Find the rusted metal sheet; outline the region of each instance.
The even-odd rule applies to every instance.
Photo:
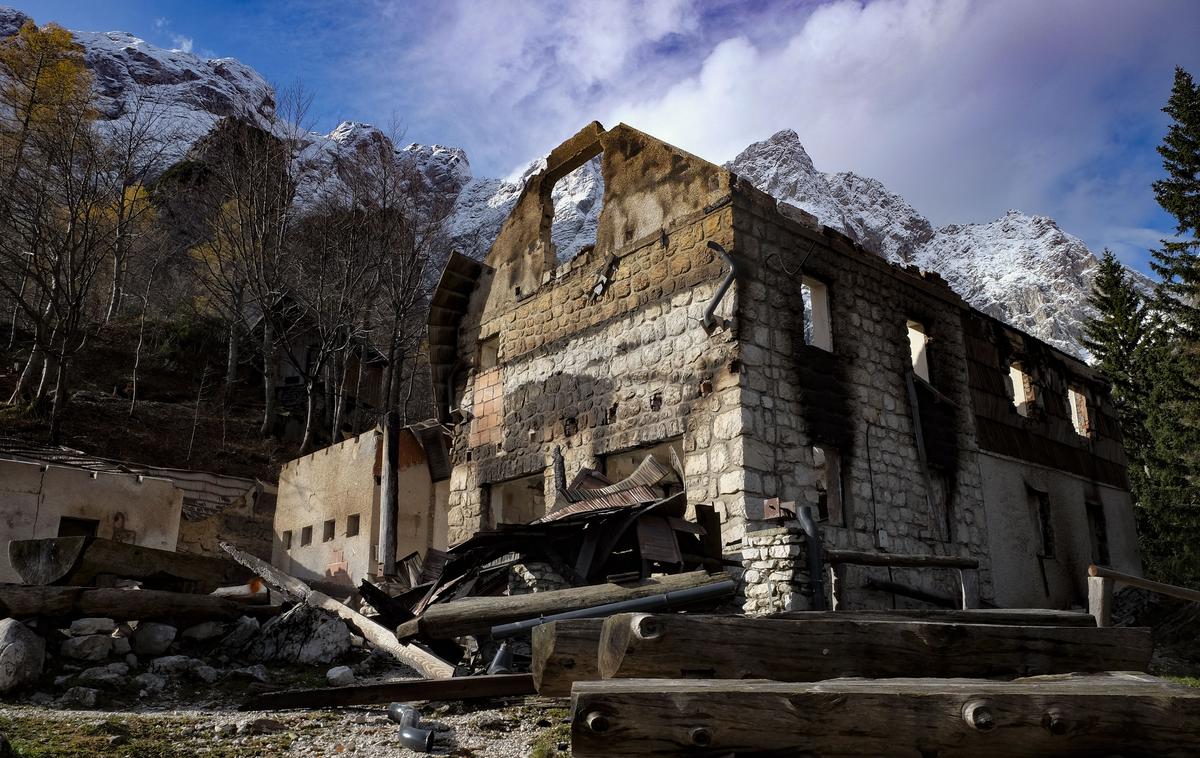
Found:
[[[586,499],[564,505],[532,523],[542,523],[554,521],[570,515],[602,510],[627,507],[655,502],[661,499],[661,495],[645,485],[604,495],[590,496]]]
[[[675,533],[667,519],[663,517],[651,516],[644,516],[637,521],[637,535],[640,553],[643,560],[673,564],[682,562],[682,558]]]

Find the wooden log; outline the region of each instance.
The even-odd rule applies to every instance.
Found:
[[[1116,571],[1112,569],[1091,564],[1089,568],[1089,575],[1093,577],[1100,577],[1112,579],[1120,583],[1148,590],[1187,601],[1200,602],[1200,591],[1154,581]]]
[[[1088,576],[1088,585],[1089,614],[1094,618],[1097,626],[1102,627],[1111,627],[1111,613],[1115,580],[1109,577],[1097,576]]]
[[[377,684],[353,685],[344,687],[297,690],[260,694],[242,704],[239,709],[245,711],[303,708],[307,709],[384,703],[435,700],[461,700],[532,695],[537,693],[530,673],[455,678],[402,680]]]
[[[577,619],[552,622],[534,628],[532,635],[532,672],[539,695],[554,697],[568,697],[573,682],[600,679],[597,665],[599,642],[604,619]]]
[[[223,586],[240,584],[252,578],[252,574],[237,563],[226,559],[161,550],[95,537],[59,537],[27,540],[14,540],[9,543],[10,563],[25,584],[85,586],[92,585],[99,576],[108,575],[145,581],[150,589],[181,590],[207,594]]]
[[[1073,611],[1045,609],[897,609],[893,610],[859,610],[837,611],[836,618],[864,621],[921,621],[947,623],[1040,626],[1073,626],[1096,627],[1096,620],[1091,614]],[[813,611],[795,611],[770,614],[767,618],[804,620],[829,617],[829,613]]]
[[[221,543],[222,547],[240,563],[250,569],[277,590],[309,605],[332,612],[354,625],[367,641],[430,678],[439,679],[452,677],[454,673],[453,665],[414,645],[400,643],[391,631],[325,594],[311,589],[303,582],[290,576],[258,558],[242,551],[228,543]]]
[[[1111,674],[1074,677],[1042,677],[1012,682],[960,679],[837,680],[806,684],[753,680],[620,680],[577,682],[573,689],[572,753],[575,757],[711,755],[838,756],[937,756],[941,758],[1012,758],[1035,755],[1074,756],[1192,756],[1200,754],[1200,690],[1169,684],[1151,677]]]
[[[836,612],[817,619],[804,620],[668,614],[620,614],[606,619],[600,638],[598,666],[603,678],[768,678],[784,681],[809,681],[850,676],[875,677],[1001,677],[1112,670],[1146,671],[1153,647],[1149,628],[1040,627],[922,622],[863,621],[841,618]]]
[[[845,563],[868,566],[951,568],[977,569],[980,565],[977,559],[955,556],[916,554],[901,554],[835,549],[830,549],[823,552],[826,562],[833,564]]]
[[[8,585],[0,585],[0,612],[4,617],[23,618],[42,616],[59,618],[80,617],[105,617],[120,620],[158,620],[167,619],[179,621],[225,620],[247,615],[263,618],[278,614],[279,607],[244,603],[234,599],[211,595],[145,590],[52,586]]]
[[[432,639],[444,639],[467,635],[487,635],[495,625],[649,596],[722,581],[729,579],[726,573],[708,574],[704,570],[660,577],[623,585],[609,583],[514,596],[474,597],[431,606],[418,618],[397,627],[397,637],[405,639],[420,635]]]

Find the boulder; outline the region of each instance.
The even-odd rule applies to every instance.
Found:
[[[124,663],[115,663],[104,666],[97,666],[85,670],[78,675],[77,680],[80,684],[107,689],[117,689],[126,685],[128,681],[127,676],[129,669]]]
[[[60,702],[65,705],[71,705],[88,708],[95,707],[99,694],[98,690],[91,688],[79,686],[75,686],[67,690],[60,699]]]
[[[349,666],[338,666],[328,670],[326,675],[329,685],[335,687],[347,686],[353,684],[356,679],[354,672]]]
[[[69,630],[71,636],[82,636],[98,634],[112,634],[117,627],[116,622],[110,618],[100,618],[82,618],[71,622]]]
[[[126,637],[113,635],[112,640],[112,655],[125,656],[131,652],[131,645],[130,640]]]
[[[158,658],[150,662],[149,667],[150,673],[171,678],[176,678],[184,676],[207,683],[214,683],[219,677],[217,670],[200,660],[181,655],[174,655]]]
[[[281,722],[275,719],[265,718],[260,718],[246,719],[239,722],[237,726],[237,733],[240,735],[258,735],[276,733],[286,731],[286,726]]]
[[[167,680],[165,677],[151,673],[142,673],[133,678],[133,682],[139,687],[139,696],[142,697],[162,691],[167,686]]]
[[[231,655],[236,655],[260,632],[260,624],[257,619],[247,616],[241,616],[217,646],[220,650]]]
[[[177,629],[171,625],[154,622],[143,622],[138,624],[133,635],[133,650],[139,655],[154,656],[161,655],[167,651],[177,635]]]
[[[226,625],[220,622],[206,621],[187,628],[182,633],[182,638],[193,642],[204,642],[222,636],[226,630]]]
[[[262,664],[256,664],[254,665],[235,669],[229,672],[230,678],[240,678],[247,679],[261,683],[265,683],[269,681],[269,676],[267,668]]]
[[[42,672],[45,656],[45,641],[24,624],[12,618],[0,620],[0,693],[16,689],[36,681]]]
[[[351,634],[345,623],[333,613],[302,604],[298,604],[285,613],[272,619],[262,626],[260,631],[240,653],[251,660],[270,662],[274,661],[310,664],[334,662],[344,656],[351,648]]]
[[[60,648],[60,654],[64,657],[87,661],[97,661],[105,659],[111,651],[112,645],[112,638],[107,634],[95,634],[85,636],[71,637],[63,641]]]

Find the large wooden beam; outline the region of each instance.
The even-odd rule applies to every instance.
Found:
[[[849,676],[876,677],[928,676],[933,677],[995,677],[1113,670],[1146,671],[1153,648],[1150,630],[1139,628],[1038,627],[920,622],[857,621],[832,613],[818,619],[801,620],[669,614],[622,614],[606,619],[601,635],[598,664],[601,677],[640,678],[702,677],[723,679],[768,678],[784,681],[810,681]]]
[[[571,685],[576,681],[600,679],[597,665],[599,642],[604,619],[577,619],[551,622],[534,628],[532,635],[532,672],[539,695],[554,697],[565,697],[570,695]]]
[[[1200,591],[1193,589],[1158,582],[1116,571],[1106,567],[1091,565],[1089,569],[1089,576],[1110,579],[1120,583],[1144,589],[1191,602],[1200,602]]]
[[[975,569],[979,567],[978,559],[954,556],[919,554],[901,554],[835,549],[830,549],[823,552],[823,557],[828,563],[835,564],[847,563],[856,565],[925,568],[948,568]]]
[[[231,560],[162,550],[93,537],[59,537],[52,538],[10,541],[8,550],[11,564],[25,584],[85,586],[91,585],[102,575],[145,580],[155,589],[183,590],[207,594],[220,587],[239,584],[251,578],[253,574]]]
[[[368,642],[432,679],[440,679],[452,677],[454,673],[454,666],[429,652],[414,645],[400,643],[391,631],[325,594],[310,588],[303,582],[275,568],[264,561],[239,549],[228,543],[220,544],[237,561],[251,570],[277,590],[309,605],[332,612],[354,625]]]
[[[847,620],[870,621],[919,621],[949,623],[1041,626],[1097,626],[1095,618],[1089,613],[1073,611],[1045,609],[939,609],[860,610],[838,611],[835,617]],[[802,620],[830,617],[830,613],[815,611],[793,611],[771,614],[767,618]]]
[[[418,679],[342,687],[284,691],[257,695],[240,706],[242,711],[302,708],[308,709],[384,703],[435,700],[462,700],[530,695],[537,694],[531,673],[512,674],[438,679]]]
[[[260,618],[278,614],[279,607],[246,603],[220,596],[145,590],[50,586],[0,585],[0,615],[13,618],[48,617],[104,617],[122,620],[168,619],[180,621],[225,620],[247,615]]]
[[[577,758],[612,756],[738,755],[809,756],[936,756],[940,758],[1015,758],[1019,756],[1194,756],[1200,754],[1200,690],[1168,684],[1149,676],[1116,674],[1075,677],[1041,677],[1013,682],[960,679],[837,680],[806,684],[753,680],[613,680],[575,683],[573,690],[572,754]]]
[[[712,574],[702,571],[664,576],[623,585],[609,583],[515,596],[475,597],[430,606],[421,616],[398,627],[397,637],[404,639],[420,635],[432,639],[446,639],[466,635],[485,635],[496,625],[660,594],[727,580],[729,576],[723,573]]]

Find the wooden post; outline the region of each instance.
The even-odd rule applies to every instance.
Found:
[[[380,525],[378,554],[384,576],[394,576],[396,569],[396,552],[398,513],[398,487],[399,437],[400,431],[398,414],[393,410],[387,413],[385,417],[380,495]]]
[[[597,666],[599,642],[604,619],[576,619],[552,622],[534,628],[532,634],[533,659],[531,667],[538,695],[554,697],[568,697],[573,683],[577,681],[595,680],[600,678]]]
[[[0,609],[4,616],[22,619],[43,616],[55,618],[88,617],[104,617],[122,620],[166,619],[181,621],[225,620],[247,615],[263,618],[276,615],[280,606],[251,605],[228,597],[165,591],[53,586],[0,585]]]
[[[1006,677],[1079,672],[1147,670],[1153,647],[1150,631],[1144,628],[1108,628],[936,623],[913,621],[861,621],[851,613],[812,614],[810,619],[627,613],[606,618],[598,647],[598,669],[602,678],[648,678],[665,679],[702,677],[722,679],[767,678],[783,681],[814,681],[844,677]]]
[[[1097,576],[1088,576],[1088,597],[1089,613],[1096,619],[1097,627],[1111,627],[1111,615],[1113,594],[1115,582],[1112,578]]]
[[[1122,674],[1051,677],[1003,682],[975,679],[928,679],[837,680],[806,684],[759,680],[615,680],[579,682],[573,686],[572,753],[576,758],[618,756],[743,755],[870,757],[904,755],[936,755],[940,758],[1016,758],[1026,756],[1156,755],[1181,758],[1200,754],[1200,691],[1146,676]]]
[[[961,592],[961,610],[980,608],[979,600],[978,573],[977,569],[959,569],[959,573]]]

